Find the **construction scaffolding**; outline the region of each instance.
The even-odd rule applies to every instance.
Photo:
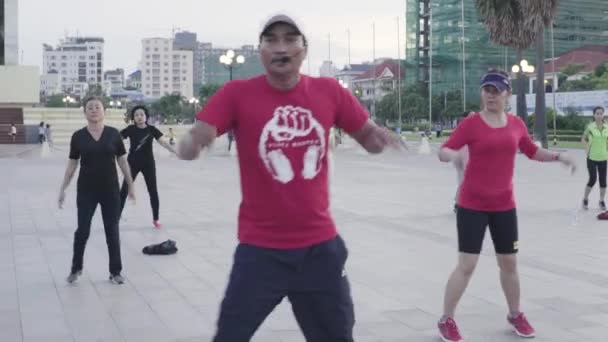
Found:
[[[406,0],[406,56],[407,60],[406,81],[408,85],[420,82],[428,86],[430,81],[434,95],[456,90],[464,91],[467,95],[466,102],[475,103],[479,100],[478,80],[487,69],[496,67],[510,70],[512,65],[517,63],[515,50],[496,45],[491,42],[484,25],[478,15],[474,0]],[[554,27],[553,38],[556,56],[577,48],[588,45],[608,45],[608,1],[603,0],[560,1]],[[551,30],[547,29],[545,33],[545,62],[551,59]],[[536,65],[534,47],[524,52],[524,56],[531,64]]]

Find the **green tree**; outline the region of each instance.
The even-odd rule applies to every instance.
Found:
[[[203,106],[205,105],[207,101],[211,98],[211,96],[215,94],[222,86],[221,84],[207,84],[202,86],[201,86],[199,90],[199,97],[200,105]]]
[[[551,24],[556,13],[558,0],[476,0],[476,6],[490,34],[490,39],[497,44],[516,48],[518,61],[522,59],[523,51],[536,42],[537,66],[537,81],[536,100],[536,107],[535,112],[537,116],[536,134],[544,147],[548,146],[547,142],[546,115],[544,80],[544,30],[547,25]],[[525,96],[523,92],[525,79],[521,71],[518,75],[517,114],[526,121],[527,111],[525,103]]]
[[[568,77],[571,76],[575,75],[585,68],[585,64],[580,64],[572,63],[574,64],[569,64],[564,67],[560,70],[561,74],[563,74]]]
[[[63,101],[64,95],[62,94],[55,94],[57,95],[52,95],[47,98],[45,106],[48,107],[53,108],[66,107],[66,105]]]
[[[183,107],[183,102],[181,96],[173,94],[175,95],[167,95],[162,97],[151,105],[151,110],[153,115],[158,115],[168,120],[172,121],[182,117]]]
[[[535,40],[536,30],[532,30],[525,25],[525,12],[522,11],[522,2],[525,0],[476,0],[476,5],[480,17],[483,21],[489,34],[491,41],[497,44],[514,48],[517,52],[517,59],[519,63],[523,58],[523,51],[531,46]],[[527,108],[525,95],[526,83],[526,78],[522,71],[517,74],[517,114],[526,122],[527,112]]]
[[[545,0],[541,1],[535,0],[520,0],[522,5],[522,12],[526,14],[524,18],[525,27],[536,30],[536,57],[537,65],[536,72],[537,74],[535,114],[537,115],[535,129],[536,136],[540,141],[544,148],[548,148],[547,131],[546,106],[545,99],[545,92],[544,51],[544,35],[545,27],[552,25],[557,11],[558,0]]]
[[[402,119],[408,119],[412,120],[422,118],[426,115],[428,118],[428,101],[425,97],[425,91],[423,87],[419,85],[413,85],[406,88],[402,88],[401,96],[402,106]],[[379,121],[384,122],[388,120],[391,121],[396,121],[398,118],[398,94],[396,89],[383,97],[376,105],[376,116]],[[356,97],[357,95],[357,91],[355,90]]]
[[[606,62],[596,67],[593,74],[597,77],[603,77],[608,75],[608,62]]]
[[[429,112],[428,108],[428,89],[422,85],[418,84],[402,89],[401,95],[402,107],[402,118],[406,121],[414,121],[422,119],[428,119]],[[458,90],[438,94],[433,97],[433,107],[432,117],[433,121],[445,121],[454,119],[462,114],[462,93]],[[397,89],[385,95],[378,103],[376,114],[379,121],[383,122],[388,121],[398,122],[398,98]],[[467,103],[466,109],[473,111],[478,109],[476,104]]]
[[[580,91],[603,90],[608,89],[608,62],[600,65],[591,73],[578,80],[566,80],[567,77],[577,74],[584,66],[580,67],[580,65],[569,65],[563,68],[561,71],[560,79],[564,79],[563,80],[558,91],[562,92],[573,91]]]

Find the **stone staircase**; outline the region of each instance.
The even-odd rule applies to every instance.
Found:
[[[0,144],[24,144],[26,140],[26,129],[23,123],[23,113],[21,108],[0,108]],[[12,137],[8,134],[11,132],[11,123],[14,124],[17,130],[17,134],[14,142]]]

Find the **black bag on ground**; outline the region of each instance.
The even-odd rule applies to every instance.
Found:
[[[175,254],[178,250],[176,246],[176,242],[172,240],[168,240],[161,243],[157,244],[150,245],[143,248],[142,253],[149,255],[166,255]]]

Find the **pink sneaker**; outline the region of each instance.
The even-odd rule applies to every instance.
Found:
[[[160,221],[157,220],[153,221],[153,223],[154,227],[158,229],[162,228],[162,223],[161,225]]]
[[[439,322],[438,325],[439,330],[441,339],[445,342],[453,342],[464,341],[461,336],[455,321],[451,318],[449,318],[444,322]]]
[[[526,338],[530,338],[535,336],[535,331],[533,327],[532,327],[523,313],[519,313],[519,315],[513,318],[511,317],[507,317],[508,321],[513,327],[516,334],[522,337]]]

